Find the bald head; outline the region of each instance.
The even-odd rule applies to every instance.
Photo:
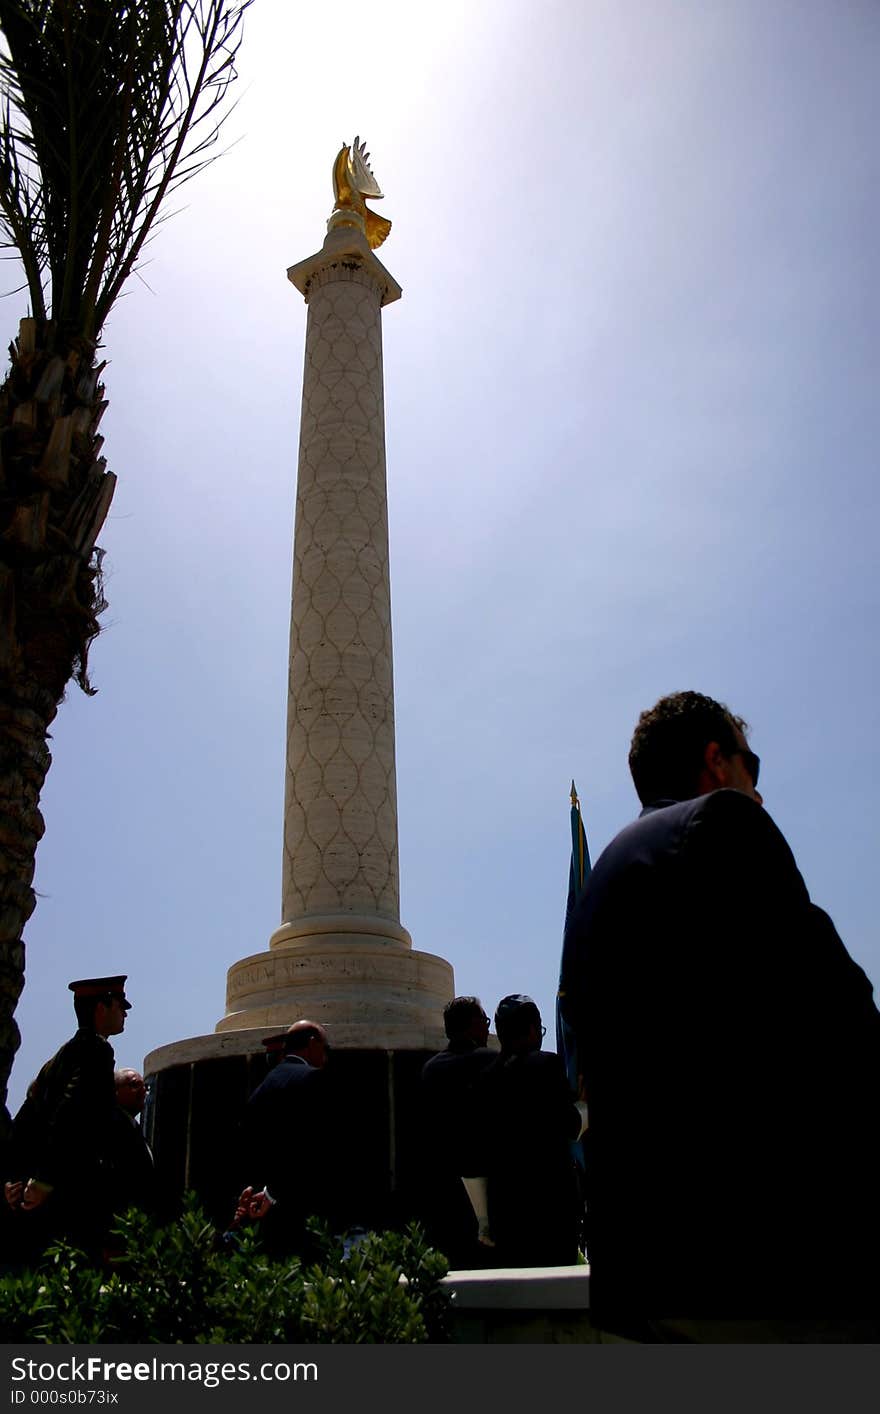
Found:
[[[117,1102],[121,1108],[134,1117],[140,1114],[144,1107],[146,1092],[145,1082],[140,1073],[132,1069],[121,1069],[114,1072],[114,1078]]]
[[[328,1044],[325,1029],[318,1024],[305,1019],[301,1019],[289,1027],[285,1036],[284,1047],[285,1055],[295,1054],[301,1057],[309,1064],[318,1069],[323,1068],[327,1059]]]

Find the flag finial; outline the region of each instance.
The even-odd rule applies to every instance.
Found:
[[[571,801],[573,808],[579,805],[574,779],[572,779],[571,786]]]

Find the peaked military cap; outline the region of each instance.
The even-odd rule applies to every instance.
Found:
[[[283,1050],[287,1032],[281,1032],[273,1034],[262,1039],[262,1044],[267,1054],[271,1055]]]
[[[105,977],[78,979],[67,984],[75,997],[116,997],[122,1001],[126,1010],[131,1009],[131,1004],[125,996],[125,983],[127,979],[127,975]]]

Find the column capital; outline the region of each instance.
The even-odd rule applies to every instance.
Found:
[[[329,230],[320,251],[288,268],[287,277],[308,302],[310,293],[318,277],[338,270],[340,278],[350,278],[354,272],[359,271],[371,278],[379,289],[381,307],[401,298],[402,289],[390,273],[372,252],[366,239],[355,227],[341,226]]]

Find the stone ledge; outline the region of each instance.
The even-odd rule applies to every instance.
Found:
[[[589,1313],[590,1292],[589,1267],[579,1266],[492,1269],[450,1272],[441,1284],[451,1296],[450,1338],[453,1344],[600,1344],[607,1338],[593,1326]]]
[[[143,1075],[151,1076],[175,1066],[196,1064],[203,1061],[225,1059],[236,1056],[264,1055],[263,1039],[269,1031],[286,1029],[296,1017],[290,1011],[278,1008],[274,1015],[270,1007],[258,1026],[235,1026],[198,1036],[183,1039],[158,1047],[146,1055],[143,1062]],[[364,1036],[370,1029],[342,1023],[324,1022],[315,1015],[314,1020],[322,1021],[333,1049],[337,1051],[369,1051],[383,1054],[414,1051],[426,1053],[425,1058],[442,1049],[446,1039],[441,1028],[420,1027],[414,1024],[385,1028],[385,1034],[392,1044],[377,1040],[375,1033]],[[234,1024],[235,1017],[225,1018]]]
[[[449,1272],[441,1284],[451,1293],[455,1309],[476,1311],[503,1310],[532,1311],[589,1310],[589,1267],[584,1265],[535,1268],[505,1268]]]

